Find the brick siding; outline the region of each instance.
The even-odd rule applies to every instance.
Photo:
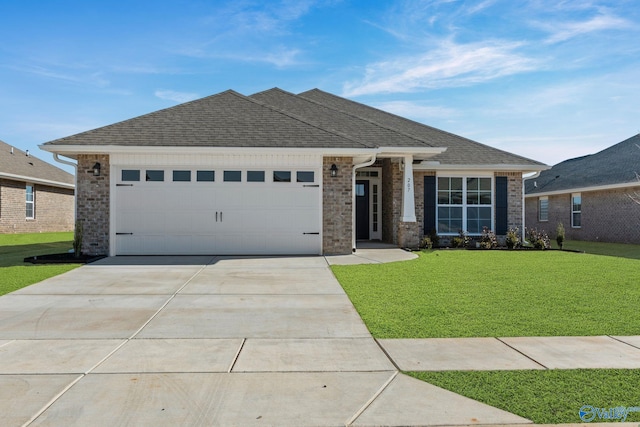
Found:
[[[109,155],[78,155],[77,203],[77,219],[83,223],[83,236],[82,253],[90,255],[109,255],[110,195]],[[101,163],[101,174],[97,177],[93,176],[92,167],[97,162]]]
[[[0,179],[0,233],[28,233],[74,231],[74,190],[38,184],[34,184],[35,215],[33,219],[26,219],[26,182]]]
[[[523,221],[523,187],[522,172],[496,172],[494,177],[505,176],[508,178],[508,183],[507,187],[508,195],[508,202],[507,225],[508,229],[513,229],[518,228],[522,233]]]
[[[325,157],[323,161],[323,254],[352,254],[353,212],[353,192],[352,173],[353,159],[349,157]],[[331,164],[336,164],[338,171],[337,177],[331,178],[330,173]]]
[[[640,244],[640,205],[631,200],[628,195],[635,191],[640,195],[640,185],[633,188],[582,192],[581,228],[571,228],[571,193],[548,196],[549,209],[548,221],[539,221],[538,210],[538,197],[527,197],[526,202],[526,219],[527,227],[547,231],[553,239],[556,235],[556,227],[559,222],[563,223],[567,240],[598,241],[616,243]]]

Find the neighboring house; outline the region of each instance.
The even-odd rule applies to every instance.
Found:
[[[539,177],[526,180],[526,223],[529,228],[543,229],[555,237],[557,223],[563,223],[567,239],[640,244],[640,163],[640,134],[595,154],[564,161],[541,173]]]
[[[83,252],[93,254],[125,255],[130,254],[344,254],[356,249],[356,239],[385,241],[403,247],[417,247],[423,235],[435,229],[443,236],[457,235],[460,228],[479,235],[484,225],[504,235],[509,227],[523,227],[523,174],[547,169],[545,165],[315,89],[296,95],[275,88],[246,97],[232,90],[41,145],[44,150],[78,159],[77,215],[84,225]]]
[[[0,233],[24,233],[66,231],[72,231],[74,227],[74,176],[29,154],[0,141]]]

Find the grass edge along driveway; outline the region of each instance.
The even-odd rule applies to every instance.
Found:
[[[80,266],[80,264],[61,264],[35,265],[23,262],[24,258],[31,256],[66,252],[72,248],[73,232],[61,232],[55,233],[4,234],[0,234],[0,296],[71,270]]]
[[[443,251],[422,252],[417,260],[387,264],[331,267],[373,335],[377,338],[474,337],[476,336],[640,335],[640,285],[636,282],[640,269],[640,260],[561,252],[457,251]],[[578,412],[584,404],[603,409],[640,406],[640,370],[592,370],[583,370],[440,372],[407,372],[411,376],[532,420],[536,423],[583,423]],[[627,422],[640,420],[640,412],[630,412]],[[616,421],[597,418],[593,422]]]

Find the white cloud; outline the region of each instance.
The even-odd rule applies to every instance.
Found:
[[[200,95],[193,93],[181,92],[170,90],[156,90],[154,94],[157,97],[161,99],[168,100],[180,103],[182,103],[194,100],[200,98]]]
[[[544,42],[548,44],[552,44],[565,41],[581,35],[599,31],[615,29],[628,28],[632,25],[630,22],[624,19],[611,15],[605,14],[601,14],[588,20],[580,22],[548,23],[538,23],[537,26],[546,30],[552,34]]]
[[[371,64],[366,67],[365,77],[360,81],[346,83],[343,88],[343,96],[357,96],[376,93],[411,92],[422,89],[467,86],[506,76],[534,70],[538,68],[537,61],[517,53],[516,49],[522,44],[514,42],[484,42],[465,44],[456,44],[450,41],[445,41],[436,50],[415,56],[405,56],[388,61]]]

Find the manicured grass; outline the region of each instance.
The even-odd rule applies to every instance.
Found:
[[[8,293],[78,267],[81,264],[65,264],[35,265],[23,262],[24,258],[31,256],[66,252],[72,248],[73,233],[39,233],[35,234],[0,234],[0,296]]]
[[[439,372],[409,372],[408,374],[422,380],[531,420],[536,424],[559,423],[583,423],[578,414],[582,405],[591,405],[596,408],[635,407],[640,406],[640,370],[603,370],[558,370],[536,371],[486,371],[464,372],[459,371]],[[640,412],[629,412],[626,422],[640,422]],[[596,418],[591,422],[621,421]]]
[[[563,246],[564,249],[583,251],[584,252],[590,254],[606,255],[611,256],[635,259],[640,259],[640,245],[609,243],[598,242],[576,241],[567,241]],[[557,247],[556,242],[552,241],[553,248]]]
[[[333,271],[373,335],[378,338],[477,337],[543,336],[626,335],[640,335],[640,286],[638,279],[640,272],[640,260],[555,251],[486,251],[439,250],[420,253],[419,258],[412,261],[374,265],[332,266]]]

